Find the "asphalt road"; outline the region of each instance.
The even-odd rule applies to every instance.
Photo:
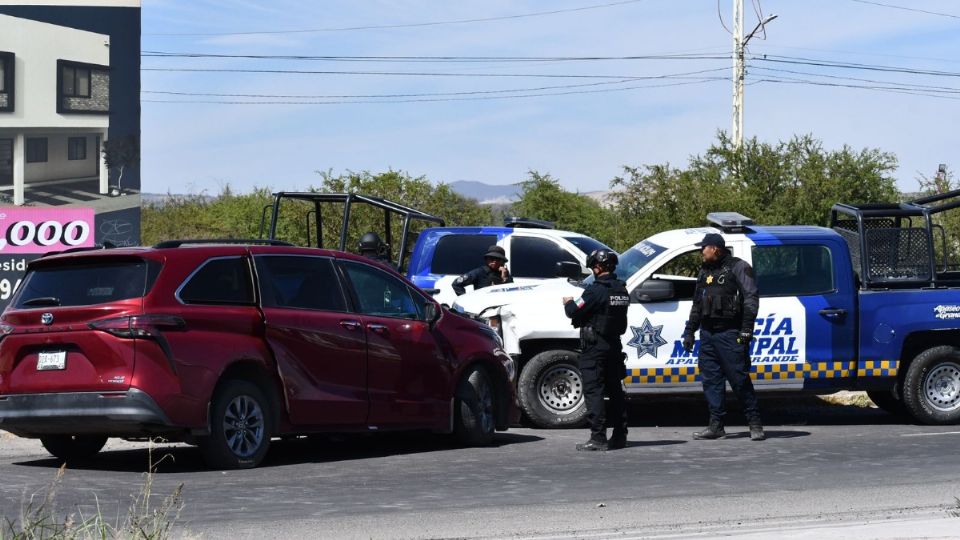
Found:
[[[821,538],[825,535],[867,538],[919,537],[960,538],[960,471],[960,427],[917,426],[874,409],[845,406],[814,406],[807,400],[764,401],[768,441],[751,443],[744,427],[729,426],[730,439],[719,441],[692,441],[689,435],[705,421],[702,403],[682,401],[655,404],[633,409],[629,448],[605,453],[577,453],[573,446],[586,438],[586,431],[514,429],[499,435],[496,446],[476,449],[455,448],[443,437],[427,435],[383,435],[335,440],[276,441],[263,467],[245,471],[206,471],[193,447],[163,444],[152,451],[154,462],[162,457],[153,480],[154,503],[183,483],[184,505],[176,532],[210,538],[403,538],[504,537],[555,538],[578,536],[594,538],[713,537],[725,534],[785,538]],[[95,462],[66,471],[57,498],[59,509],[90,514],[97,503],[108,518],[124,512],[142,485],[151,455],[144,444],[112,441]],[[23,502],[49,484],[59,468],[38,443],[4,434],[0,436],[0,514],[16,518]]]

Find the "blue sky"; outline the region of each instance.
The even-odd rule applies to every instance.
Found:
[[[602,191],[624,167],[665,162],[683,166],[689,156],[703,152],[731,124],[730,35],[720,22],[717,0],[458,0],[329,0],[306,2],[298,0],[143,0],[143,51],[232,55],[582,58],[691,54],[699,59],[424,62],[158,57],[144,56],[142,66],[143,192],[218,193],[226,184],[241,192],[257,186],[299,190],[320,183],[316,171],[401,170],[439,182],[470,180],[502,185],[523,180],[530,169],[553,175],[569,190]],[[918,174],[932,175],[940,162],[957,169],[960,151],[960,2],[951,0],[757,0],[763,13],[778,16],[750,46],[746,89],[745,133],[772,142],[809,132],[828,147],[877,148],[895,153],[901,162],[896,174],[901,190],[916,190]],[[409,72],[445,75],[296,74],[182,71],[158,71],[154,68]],[[946,72],[932,75],[794,64],[798,59]],[[807,84],[813,82],[903,89],[908,83],[915,94]],[[751,30],[758,20],[750,0],[746,0],[746,27]],[[718,1],[724,24],[730,26],[731,0]],[[381,27],[492,18],[497,20],[387,28]],[[294,102],[290,104],[190,103],[186,101]],[[936,12],[938,16],[878,4]],[[158,93],[221,94],[215,97]],[[389,98],[363,97],[399,94],[414,96]],[[547,10],[561,13],[522,16]]]

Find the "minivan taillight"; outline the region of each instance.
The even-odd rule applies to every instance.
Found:
[[[135,315],[108,319],[92,322],[88,324],[90,328],[107,332],[113,335],[124,338],[147,338],[158,337],[163,330],[183,330],[186,325],[185,321],[180,317],[169,315]]]

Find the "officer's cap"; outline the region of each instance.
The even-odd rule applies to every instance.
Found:
[[[491,258],[500,260],[505,263],[508,259],[506,257],[504,248],[497,245],[493,245],[488,248],[487,253],[485,253],[484,258]]]
[[[715,233],[709,233],[704,236],[703,240],[695,244],[696,246],[700,247],[713,246],[721,248],[726,248],[725,241],[722,235]]]

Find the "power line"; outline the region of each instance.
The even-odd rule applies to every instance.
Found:
[[[679,59],[704,60],[725,59],[729,56],[685,53],[674,53],[651,55],[609,56],[549,56],[545,57],[503,56],[340,56],[326,55],[322,56],[304,55],[227,54],[195,52],[142,51],[141,57],[158,58],[206,58],[229,59],[282,60],[304,61],[387,62],[435,62],[439,63],[506,62],[560,62],[583,61],[619,61],[642,60],[668,60]]]
[[[443,72],[404,72],[382,71],[347,71],[313,70],[261,69],[221,68],[141,68],[141,71],[172,72],[230,73],[271,74],[344,75],[406,76],[431,77],[469,77],[492,78],[559,78],[644,80],[644,76],[612,75],[568,74],[506,73],[465,73]]]
[[[223,36],[295,34],[331,32],[409,28],[461,24],[517,19],[576,12],[613,7],[641,2],[645,0],[623,0],[615,2],[590,5],[581,7],[492,17],[446,20],[416,23],[329,28],[284,30],[231,32],[189,33],[145,33],[144,36],[170,37],[200,37]]]
[[[954,77],[960,77],[960,72],[954,72],[934,70],[928,70],[895,66],[841,62],[806,58],[775,55],[754,55],[750,59],[755,61],[826,67],[872,71],[900,73],[919,75]]]
[[[862,89],[912,95],[937,98],[941,99],[960,100],[960,96],[948,95],[941,93],[934,93],[927,91],[922,91],[908,87],[867,85],[838,83],[834,82],[816,81],[786,77],[777,77],[775,78],[767,77],[754,81],[758,83],[803,84],[817,86]]]
[[[869,79],[841,76],[783,69],[759,67],[753,67],[750,71],[758,71],[774,73],[785,73],[799,75],[803,75],[840,80],[853,81],[880,84],[888,84],[919,89],[950,93],[960,93],[960,88],[931,85],[926,85]]]
[[[221,100],[162,100],[144,99],[140,101],[150,103],[199,104],[254,105],[330,105],[353,104],[385,104],[437,102],[475,101],[500,100],[522,98],[529,98],[628,91],[638,89],[658,88],[702,84],[721,80],[730,81],[729,77],[704,77],[696,80],[652,85],[640,85],[617,88],[544,93],[521,94],[501,96],[485,96],[384,100],[346,100],[324,101],[243,101]]]
[[[960,15],[948,13],[931,11],[886,3],[867,0],[850,0],[850,1],[859,3],[907,11],[927,14],[951,18],[960,19]]]
[[[622,84],[644,80],[673,79],[702,79],[694,76],[720,71],[724,71],[728,68],[717,68],[689,72],[639,77],[610,81],[564,85],[558,85],[527,88],[449,92],[394,94],[325,95],[279,94],[253,94],[197,92],[150,90],[142,90],[141,94],[149,94],[204,97],[228,97],[290,99],[378,99],[424,97],[480,95],[504,94],[574,88],[592,87],[596,86]]]

